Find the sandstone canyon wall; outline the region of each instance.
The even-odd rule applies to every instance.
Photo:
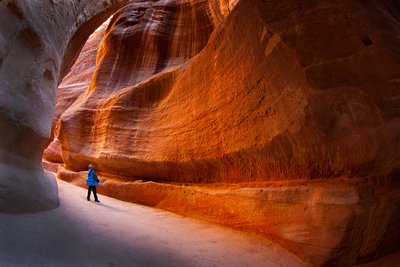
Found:
[[[83,185],[86,166],[92,162],[107,180],[100,188],[102,192],[119,198],[162,208],[267,235],[291,250],[313,265],[342,266],[369,261],[400,249],[400,198],[399,185],[400,163],[400,39],[400,7],[397,1],[274,1],[235,1],[182,1],[133,1],[112,17],[99,46],[95,65],[82,58],[62,84],[54,126],[56,138],[45,153],[46,160],[63,164],[58,173],[60,178]],[[98,36],[94,36],[85,49],[93,59]]]
[[[342,176],[393,176],[399,172],[398,102],[397,79],[399,73],[396,32],[398,10],[392,5],[390,11],[383,3],[339,2],[332,5],[316,1],[306,4],[251,3],[251,10],[237,11],[219,26],[202,52],[193,58],[208,42],[208,37],[215,26],[214,14],[206,1],[184,1],[178,6],[173,0],[161,3],[132,3],[112,20],[99,49],[96,70],[88,90],[63,114],[58,122],[64,164],[71,170],[83,170],[89,162],[93,162],[103,171],[133,177],[147,177],[152,180],[183,182],[235,182],[301,178],[325,178]]]
[[[105,1],[32,1],[2,0],[0,6],[0,109],[0,211],[16,212],[41,210],[56,207],[58,203],[56,183],[53,177],[44,173],[41,161],[43,151],[48,142],[54,110],[56,91],[59,81],[72,65],[89,35],[109,16],[126,1],[121,0]]]
[[[45,168],[54,172],[57,172],[57,165],[63,162],[62,160],[60,146],[58,139],[54,136],[54,132],[57,131],[57,123],[61,115],[81,94],[87,90],[94,72],[96,68],[95,64],[98,46],[101,41],[105,30],[108,24],[108,20],[107,20],[89,37],[71,70],[68,73],[62,80],[58,87],[56,101],[55,112],[51,129],[52,129],[50,141],[52,141],[46,148],[43,155],[44,163]]]

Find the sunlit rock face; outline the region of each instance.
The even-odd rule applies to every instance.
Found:
[[[400,61],[399,44],[400,8],[392,1],[302,1],[276,0],[266,1],[247,0],[227,5],[220,1],[165,1],[132,3],[114,16],[105,32],[98,50],[96,68],[87,89],[54,122],[57,139],[51,148],[55,155],[58,147],[65,168],[58,173],[61,178],[79,183],[84,179],[75,177],[92,162],[100,173],[123,177],[125,181],[137,180],[175,183],[171,185],[148,183],[110,181],[99,187],[103,192],[123,199],[151,205],[272,236],[313,265],[342,266],[368,261],[399,249],[400,229],[399,197],[400,149],[400,97],[399,93]],[[174,187],[178,183],[192,184],[217,183],[217,190]],[[254,187],[248,190],[218,189],[219,184],[242,184]],[[265,189],[254,189],[256,183]]]
[[[54,109],[57,85],[59,81],[71,67],[86,39],[109,15],[125,1],[99,1],[95,3],[91,1],[32,1],[2,0],[0,4],[0,134],[0,211],[15,212],[33,211],[49,209],[58,206],[58,201],[56,184],[53,177],[44,173],[41,161],[43,151],[49,138]]]
[[[208,1],[164,1],[132,3],[112,19],[99,48],[96,70],[88,90],[61,116],[59,136],[62,146],[63,159],[68,169],[81,170],[90,162],[95,162],[102,171],[167,181],[208,182],[259,181],[278,179],[376,175],[394,175],[398,170],[399,145],[398,126],[398,87],[399,66],[395,23],[396,9],[393,5],[388,9],[382,4],[362,4],[342,2],[323,4],[316,1],[305,4],[287,4],[275,2],[244,4],[221,24],[215,23],[216,12]],[[378,9],[378,13],[370,15],[369,9]],[[217,30],[208,38],[216,24]],[[193,57],[208,43],[198,56]]]
[[[62,82],[58,85],[56,107],[53,120],[51,138],[52,142],[47,147],[43,154],[44,164],[55,163],[62,163],[60,144],[57,138],[54,138],[54,133],[56,131],[56,125],[62,113],[71,106],[74,102],[82,93],[86,91],[91,81],[91,79],[96,68],[95,62],[99,43],[100,43],[108,23],[107,21],[100,27],[89,37],[82,50],[68,74],[63,78]],[[44,166],[48,169],[51,169],[47,166]],[[56,168],[51,171],[56,171]]]
[[[120,12],[114,15],[99,47],[99,52],[97,58],[97,67],[90,85],[88,91],[83,94],[62,114],[61,119],[56,127],[62,147],[63,159],[67,166],[73,169],[86,168],[88,162],[100,163],[101,157],[95,160],[96,154],[105,152],[106,158],[113,157],[118,161],[131,164],[132,157],[136,157],[133,150],[142,148],[133,145],[125,146],[133,141],[136,122],[143,112],[157,112],[157,104],[167,93],[169,84],[173,81],[172,76],[179,67],[201,51],[206,45],[213,30],[229,12],[231,8],[228,2],[222,4],[218,1],[171,1],[143,2],[137,3],[133,1]],[[120,121],[115,121],[115,131],[122,135],[119,143],[106,137],[111,133],[103,134],[105,127],[113,127],[113,123],[100,119],[104,114],[100,115],[97,110],[100,106],[109,105],[106,109],[116,107],[113,103],[105,104],[111,101],[129,101],[128,105],[122,103],[121,112],[125,114]],[[112,167],[112,162],[106,164],[107,168]],[[98,121],[98,125],[93,124],[94,119]],[[122,173],[129,169],[121,168]],[[108,152],[103,150],[106,145]],[[147,89],[148,85],[154,89]],[[126,158],[120,161],[119,157]]]

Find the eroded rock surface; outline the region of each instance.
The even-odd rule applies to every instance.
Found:
[[[305,4],[269,2],[243,4],[216,28],[209,41],[208,36],[216,25],[210,2],[200,1],[165,1],[161,3],[132,3],[120,13],[114,16],[99,48],[96,70],[88,90],[60,117],[58,134],[61,141],[64,164],[70,169],[81,170],[90,162],[94,162],[103,171],[167,181],[206,182],[262,181],[273,179],[335,177],[345,174],[352,176],[393,176],[399,169],[399,107],[398,87],[399,65],[396,35],[398,31],[397,9],[391,4],[375,3],[341,2],[328,4],[316,1]],[[366,12],[373,9],[379,13]]]
[[[173,0],[153,3],[147,2],[138,3],[134,2],[124,8],[122,12],[114,16],[100,46],[97,61],[97,67],[88,91],[81,95],[68,110],[64,112],[57,128],[59,135],[65,134],[65,136],[58,136],[63,147],[70,132],[65,127],[78,127],[70,133],[82,135],[81,141],[77,142],[75,136],[69,145],[62,149],[64,159],[76,156],[80,158],[70,162],[78,163],[84,169],[87,161],[86,156],[93,157],[92,141],[85,137],[89,132],[102,131],[104,121],[93,129],[94,115],[98,113],[97,108],[105,102],[117,100],[117,94],[122,94],[136,102],[141,102],[127,107],[132,112],[132,117],[124,122],[115,122],[121,125],[125,123],[131,125],[139,114],[134,114],[142,111],[146,112],[146,106],[150,106],[162,100],[169,89],[162,88],[169,85],[170,74],[175,73],[175,69],[198,53],[206,44],[213,29],[228,13],[229,6],[222,5],[217,1],[184,1],[177,3]],[[118,155],[123,156],[124,152],[118,150],[133,139],[122,135],[118,144],[110,140],[116,148],[108,147]],[[86,122],[77,124],[73,122],[83,112]],[[70,144],[81,152],[75,153],[74,149],[69,148]],[[152,76],[160,77],[159,81],[153,81]],[[149,84],[156,90],[146,89]],[[134,131],[134,127],[126,131]],[[92,155],[86,155],[85,151]]]
[[[346,265],[365,262],[399,249],[396,241],[400,238],[399,188],[400,158],[400,53],[399,49],[400,11],[393,1],[306,1],[275,0],[267,1],[248,0],[239,2],[234,9],[220,1],[168,1],[132,3],[112,18],[99,47],[96,69],[88,87],[60,116],[55,128],[65,169],[60,168],[59,177],[73,182],[76,172],[84,170],[90,162],[101,172],[122,178],[128,182],[136,179],[176,183],[247,183],[274,181],[281,184],[268,191],[233,192],[231,197],[222,192],[197,193],[186,188],[171,190],[168,185],[151,187],[134,183],[118,187],[115,181],[105,182],[103,192],[129,200],[153,205],[227,224],[240,228],[268,233],[315,265]],[[303,187],[289,186],[286,180],[302,179]],[[346,177],[332,188],[330,182]],[[313,184],[313,179],[323,180],[317,188]],[[210,205],[199,207],[199,200]],[[226,201],[217,201],[215,194]],[[167,197],[156,201],[160,194]]]
[[[56,92],[59,81],[71,67],[89,35],[114,11],[126,1],[121,0],[105,1],[32,1],[2,0],[0,4],[0,134],[0,196],[0,211],[7,211],[14,212],[43,210],[56,207],[58,203],[56,184],[53,177],[44,173],[41,161],[43,151],[48,141],[54,111]]]

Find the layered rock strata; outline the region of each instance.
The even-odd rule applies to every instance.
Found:
[[[399,211],[400,135],[400,97],[399,93],[400,61],[399,41],[400,27],[400,10],[393,1],[307,1],[273,0],[269,1],[245,0],[232,9],[220,1],[168,1],[132,3],[114,16],[106,31],[98,52],[96,69],[88,89],[74,101],[55,124],[62,161],[66,169],[60,167],[59,178],[77,182],[76,172],[83,171],[90,162],[106,177],[113,175],[102,187],[103,192],[124,199],[152,205],[230,225],[272,236],[314,265],[347,265],[365,262],[398,250],[400,215]],[[276,186],[263,185],[256,189],[223,192],[210,190],[209,186],[221,186],[225,184],[263,183],[275,180]],[[289,185],[287,181],[301,179],[303,184]],[[165,183],[133,183],[135,179]],[[202,184],[206,189],[196,190],[196,184]],[[189,184],[191,188],[175,186],[182,183]],[[313,184],[316,179],[323,180],[317,185]]]
[[[82,95],[60,116],[58,133],[65,165],[72,170],[82,170],[90,162],[95,162],[100,170],[132,177],[146,177],[157,180],[180,182],[234,182],[297,178],[336,177],[345,174],[351,176],[393,176],[399,172],[399,102],[398,89],[399,66],[398,39],[391,37],[398,34],[398,11],[393,4],[348,2],[342,1],[328,4],[316,1],[305,4],[271,1],[242,3],[216,30],[208,41],[214,20],[210,18],[209,1],[184,1],[177,5],[173,0],[160,3],[132,3],[113,18],[100,46],[97,61],[97,68],[87,92]],[[208,42],[208,45],[195,57],[187,61]]]
[[[58,206],[57,190],[54,178],[44,173],[41,161],[43,151],[48,142],[54,110],[56,91],[59,82],[72,65],[89,35],[113,12],[126,1],[122,0],[104,1],[34,1],[4,0],[0,3],[0,106],[0,211],[17,212],[43,210]]]
[[[67,125],[66,120],[76,120],[76,115],[82,111],[87,114],[89,119],[93,119],[89,113],[93,111],[97,113],[98,104],[103,101],[112,100],[115,94],[123,92],[128,87],[137,86],[158,73],[167,72],[186,62],[200,51],[206,44],[213,29],[228,13],[231,5],[223,5],[218,1],[164,1],[162,2],[132,2],[119,13],[114,15],[103,41],[100,46],[97,61],[97,67],[88,91],[81,95],[63,114],[56,127],[61,129]],[[79,130],[82,134],[92,126],[93,122],[87,121],[84,125],[89,128]],[[158,99],[157,94],[162,93],[162,87],[160,92],[145,90]],[[85,153],[81,153],[87,148],[79,148],[78,157],[85,157]],[[69,148],[62,149],[65,158],[69,157]],[[84,136],[81,141],[89,145],[90,141]],[[81,167],[87,166],[86,160],[81,160]],[[69,132],[63,129],[56,131],[60,134]],[[115,71],[111,72],[109,68],[115,68]],[[67,80],[64,86],[70,86]],[[76,141],[72,139],[71,146]],[[122,135],[121,140],[126,139]],[[89,148],[88,152],[92,153]],[[62,141],[62,145],[66,142]]]
[[[57,170],[57,165],[63,162],[61,155],[61,150],[59,140],[54,135],[60,117],[75,101],[79,96],[87,90],[96,67],[95,63],[97,54],[98,46],[110,21],[107,20],[89,37],[77,59],[69,72],[62,80],[58,87],[56,99],[57,99],[52,126],[51,138],[52,142],[47,146],[43,154],[43,163],[46,169],[56,172]]]

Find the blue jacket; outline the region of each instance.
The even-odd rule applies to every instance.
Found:
[[[89,169],[88,175],[88,179],[87,177],[86,182],[87,186],[97,186],[99,182],[96,181],[97,177],[96,173],[94,169]]]

